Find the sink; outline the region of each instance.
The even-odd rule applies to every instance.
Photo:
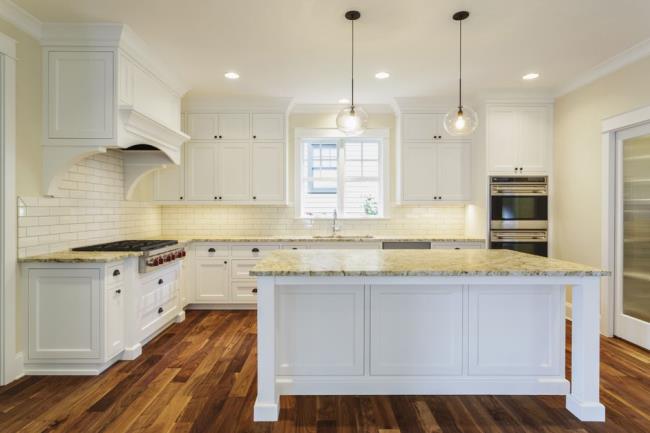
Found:
[[[315,235],[317,236],[312,236],[312,238],[317,239],[371,239],[375,237],[372,235]]]

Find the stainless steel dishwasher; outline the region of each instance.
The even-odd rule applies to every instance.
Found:
[[[417,241],[413,241],[409,242],[382,242],[382,249],[388,250],[389,249],[407,249],[414,250],[427,249],[431,249],[431,242]]]

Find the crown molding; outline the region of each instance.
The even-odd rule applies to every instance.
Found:
[[[37,40],[41,40],[43,29],[43,23],[37,18],[10,0],[0,0],[0,16],[7,21]]]
[[[348,105],[345,104],[295,104],[291,109],[290,114],[335,114],[339,112]],[[396,114],[392,106],[388,104],[360,104],[359,107],[364,109],[368,114]]]
[[[650,39],[646,39],[619,53],[591,69],[581,76],[556,89],[554,97],[560,97],[589,84],[643,58],[650,56]]]
[[[277,112],[288,113],[293,104],[293,98],[279,97],[257,97],[235,96],[220,96],[208,95],[190,94],[183,98],[182,105],[182,111],[185,113],[204,113],[227,112],[246,112],[250,111],[267,112]]]

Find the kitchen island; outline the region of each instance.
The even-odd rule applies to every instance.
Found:
[[[278,420],[280,395],[372,395],[419,394],[566,395],[566,408],[583,421],[604,421],[605,410],[599,399],[599,301],[600,277],[608,273],[590,267],[506,250],[395,250],[385,251],[304,250],[273,252],[257,264],[249,274],[257,278],[258,298],[258,393],[253,414],[256,421]],[[571,382],[565,378],[565,289],[573,286]]]

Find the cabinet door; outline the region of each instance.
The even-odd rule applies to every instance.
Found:
[[[548,156],[550,128],[550,120],[549,109],[545,107],[526,107],[518,110],[519,126],[518,153],[517,157],[519,166],[523,168],[523,174],[536,173],[545,174],[548,170]]]
[[[437,194],[444,201],[463,201],[469,199],[471,182],[470,157],[470,143],[466,142],[460,142],[456,143],[440,143],[436,145],[437,149]]]
[[[232,282],[231,289],[232,287],[232,299],[234,303],[256,303],[257,299],[257,283],[255,279],[250,281],[242,281]]]
[[[176,201],[184,199],[183,178],[183,171],[181,166],[172,165],[155,171],[154,176],[154,200],[159,201]]]
[[[101,311],[103,292],[100,286],[100,269],[80,269],[30,269],[28,276],[28,358],[32,360],[39,359],[99,359],[102,353],[100,331],[102,316]]]
[[[429,142],[412,142],[410,143],[405,143],[402,150],[402,201],[407,202],[432,201],[436,193],[436,171],[435,162],[436,144]]]
[[[215,139],[219,135],[218,126],[218,116],[214,114],[189,114],[187,120],[188,133],[192,139],[199,140],[204,140]]]
[[[252,149],[252,195],[254,200],[261,202],[268,201],[280,202],[285,200],[285,164],[284,143],[268,143],[254,142]]]
[[[438,135],[439,131],[438,119],[435,114],[426,113],[428,114],[405,114],[402,118],[402,127],[403,129],[402,136],[405,141],[432,141]]]
[[[228,260],[212,259],[197,259],[195,266],[195,279],[196,283],[195,292],[196,296],[195,301],[200,302],[207,302],[220,303],[229,301],[229,279],[230,273]]]
[[[186,153],[185,182],[186,196],[187,200],[204,200],[214,201],[218,193],[218,178],[217,174],[218,160],[218,143],[193,142],[186,144],[187,148]]]
[[[517,114],[513,108],[492,107],[488,110],[487,131],[487,146],[488,168],[489,172],[494,173],[503,173],[514,174],[518,163],[517,158],[517,140],[519,128],[517,124]]]
[[[219,138],[226,140],[249,140],[251,135],[250,132],[250,114],[220,114],[218,119],[219,125]]]
[[[48,138],[105,139],[113,138],[115,108],[114,103],[114,54],[110,52],[49,52],[48,57]]]
[[[252,115],[253,129],[252,133],[253,139],[262,140],[283,140],[285,136],[284,127],[284,114],[266,114],[258,113]]]
[[[125,324],[124,297],[125,295],[123,286],[111,287],[107,289],[106,300],[107,305],[106,310],[106,354],[105,358],[108,359],[120,353],[124,348]]]
[[[218,174],[220,190],[218,195],[222,197],[222,200],[235,201],[241,201],[250,200],[251,196],[250,191],[250,143],[219,143]]]

